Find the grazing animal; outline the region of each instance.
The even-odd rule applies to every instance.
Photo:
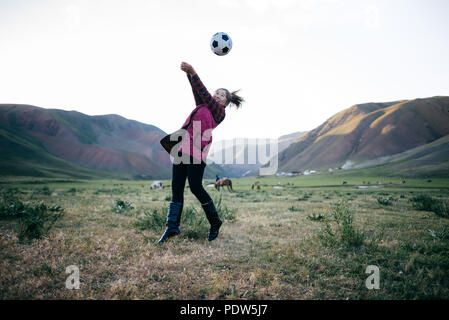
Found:
[[[260,183],[261,182],[257,181],[256,182],[252,184],[251,189],[254,190],[254,187],[257,187],[257,191],[258,190],[262,189],[260,187]]]
[[[164,187],[162,186],[162,182],[160,181],[156,181],[152,183],[150,189],[156,189]]]
[[[220,191],[220,187],[228,186],[227,187],[230,192],[233,192],[232,185],[232,181],[228,178],[222,178],[215,182],[215,189],[216,187],[217,191]]]

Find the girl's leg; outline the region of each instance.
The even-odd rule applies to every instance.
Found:
[[[179,227],[180,223],[180,220],[183,208],[183,204],[184,198],[183,198],[185,182],[187,173],[185,165],[181,163],[177,165],[173,164],[172,173],[172,200],[169,204],[168,213],[167,211],[166,229],[164,233],[158,242],[160,243],[163,242],[172,236],[180,233]]]
[[[206,164],[202,163],[203,164],[192,164],[188,165],[187,172],[188,177],[191,191],[196,197],[200,202],[206,214],[206,216],[211,226],[209,233],[208,240],[211,241],[215,239],[218,235],[222,222],[215,207],[214,202],[202,185],[202,180]]]
[[[178,164],[173,164],[172,171],[172,201],[174,202],[178,202],[183,203],[184,199],[184,193],[185,185],[187,174],[187,165],[182,163]]]
[[[209,203],[212,199],[203,187],[202,182],[204,171],[206,166],[205,162],[200,164],[187,164],[187,175],[191,192],[195,195],[195,197],[199,200],[201,204]]]

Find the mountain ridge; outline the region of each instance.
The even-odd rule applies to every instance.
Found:
[[[449,97],[437,96],[435,97],[410,100],[402,100],[385,103],[372,103],[355,105],[339,112],[289,146],[288,148],[279,154],[279,168],[283,171],[300,171],[308,169],[323,169],[342,166],[348,160],[358,162],[398,153],[429,143],[444,136],[449,133]]]

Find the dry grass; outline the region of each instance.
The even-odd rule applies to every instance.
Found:
[[[395,191],[382,190],[394,198],[392,205],[384,206],[377,201],[378,194],[362,192],[348,186],[328,188],[306,188],[288,187],[276,190],[264,185],[261,191],[251,191],[251,180],[236,179],[234,194],[223,191],[223,204],[230,210],[235,210],[235,219],[225,221],[218,238],[212,242],[207,242],[207,232],[196,240],[183,233],[161,245],[155,243],[164,230],[139,230],[133,225],[147,211],[168,206],[170,190],[149,190],[149,183],[143,189],[140,182],[121,182],[105,186],[100,182],[76,186],[76,191],[67,192],[74,186],[62,183],[50,185],[50,194],[37,193],[43,186],[24,185],[19,187],[24,202],[43,201],[49,205],[60,205],[65,211],[64,217],[57,222],[47,237],[22,244],[17,237],[17,223],[12,220],[0,220],[0,298],[5,299],[348,299],[380,299],[449,298],[448,272],[449,266],[449,240],[433,238],[427,229],[439,230],[449,226],[449,221],[430,212],[416,211],[408,200],[411,196],[407,190]],[[342,198],[347,199],[354,216],[354,226],[365,235],[364,245],[357,248],[347,248],[337,243],[333,246],[326,246],[319,240],[325,223],[308,219],[314,214],[328,214],[332,205]],[[381,271],[381,289],[369,291],[365,286],[365,267],[371,264],[378,265]],[[75,265],[80,269],[80,290],[65,289],[66,266]],[[199,202],[186,188],[185,206],[191,206],[203,215]],[[118,198],[133,204],[134,209],[121,213],[113,211]],[[442,187],[439,192],[439,197],[447,197],[448,191]],[[217,191],[208,189],[211,195],[217,197]],[[399,193],[407,196],[400,199]]]

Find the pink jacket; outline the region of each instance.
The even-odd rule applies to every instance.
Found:
[[[211,131],[218,125],[215,121],[210,110],[208,109],[206,104],[201,104],[196,107],[189,115],[183,125],[183,128],[188,122],[190,117],[194,110],[199,109],[193,117],[191,123],[187,129],[190,139],[184,139],[179,150],[185,154],[190,155],[200,161],[206,161],[212,141],[212,136]],[[196,136],[194,138],[194,127]],[[195,146],[193,145],[195,140]]]
[[[184,154],[190,155],[200,161],[206,162],[207,157],[212,141],[212,130],[220,124],[225,119],[225,108],[219,104],[215,100],[210,94],[197,75],[192,76],[188,75],[188,78],[191,84],[195,100],[197,106],[188,116],[182,127],[188,124],[190,118],[193,112],[197,110],[191,121],[190,125],[186,128],[189,134],[189,139],[183,139],[179,150]]]

